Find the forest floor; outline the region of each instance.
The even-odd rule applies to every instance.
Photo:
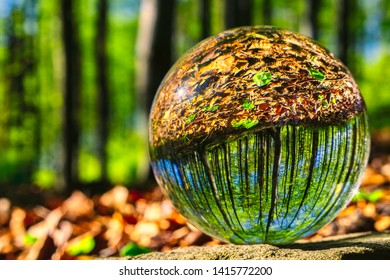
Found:
[[[185,219],[175,211],[169,200],[163,197],[159,188],[155,187],[148,191],[133,191],[123,186],[115,186],[104,194],[87,196],[82,191],[75,191],[68,198],[48,196],[36,205],[23,206],[6,197],[0,198],[0,259],[89,259],[98,257],[131,256],[152,251],[166,251],[174,248],[194,245],[207,246],[224,243],[206,235],[187,223]],[[390,133],[375,135],[369,164],[364,174],[360,190],[351,203],[340,213],[336,219],[313,235],[305,239],[320,240],[325,237],[357,232],[382,232],[390,230],[390,150]]]

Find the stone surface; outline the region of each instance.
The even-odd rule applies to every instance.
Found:
[[[253,245],[223,245],[196,247],[186,247],[180,248],[167,252],[155,252],[136,256],[129,259],[146,260],[248,260],[252,259],[271,260],[354,260],[359,259],[363,260],[382,259],[390,260],[390,232],[386,233],[365,233],[353,234],[328,238],[315,242],[300,241],[289,245],[279,246],[274,246],[265,244]]]

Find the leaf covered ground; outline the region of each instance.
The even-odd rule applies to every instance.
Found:
[[[95,195],[90,197],[79,191],[75,191],[68,198],[59,198],[51,197],[37,205],[23,207],[4,197],[0,199],[0,259],[86,259],[100,257],[135,255],[151,251],[165,251],[184,246],[221,244],[221,242],[204,234],[186,222],[184,218],[174,210],[170,202],[163,197],[158,187],[148,192],[132,191],[123,186],[116,186],[102,195]],[[317,240],[329,236],[357,232],[375,231],[380,232],[390,230],[390,154],[383,154],[371,156],[369,164],[365,172],[360,190],[351,203],[340,213],[336,219],[308,239]]]

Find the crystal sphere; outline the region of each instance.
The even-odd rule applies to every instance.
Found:
[[[356,83],[347,68],[331,53],[309,38],[289,31],[266,26],[255,26],[228,30],[201,42],[182,56],[166,75],[159,88],[150,113],[149,140],[151,163],[157,182],[179,212],[192,224],[207,234],[224,241],[239,244],[267,243],[272,244],[286,244],[314,233],[335,218],[351,199],[358,189],[359,181],[367,162],[370,142],[365,105]]]

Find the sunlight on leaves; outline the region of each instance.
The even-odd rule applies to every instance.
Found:
[[[258,73],[254,75],[253,80],[257,86],[262,87],[270,83],[272,79],[272,76],[270,72],[268,71],[264,72]]]
[[[248,129],[256,125],[259,121],[255,119],[256,120],[252,120],[249,118],[250,119],[242,120],[238,121],[233,123],[232,124],[233,127],[237,128],[241,126],[242,126],[247,129]]]
[[[361,191],[354,196],[353,199],[354,202],[365,200],[369,202],[374,203],[378,202],[379,200],[383,198],[384,194],[385,193],[381,190],[375,190],[371,192],[367,192]]]
[[[193,121],[196,116],[195,114],[193,114],[189,115],[189,116],[185,121],[186,125],[187,124]]]
[[[135,256],[141,254],[148,253],[152,251],[151,249],[137,245],[136,243],[131,242],[129,243],[128,243],[120,249],[120,256]]]
[[[86,236],[74,243],[70,245],[67,249],[68,254],[74,256],[82,254],[87,254],[91,252],[94,249],[95,245],[95,241],[92,235],[86,235]]]
[[[252,110],[255,106],[247,97],[242,105],[243,108],[248,110]]]
[[[101,171],[101,166],[99,161],[97,157],[93,154],[84,150],[83,149],[80,153],[80,158],[79,163],[81,172],[80,173],[80,177],[82,181],[86,182],[90,182],[95,180],[100,177]]]
[[[325,75],[319,71],[313,68],[311,68],[308,70],[311,76],[315,79],[319,81],[323,81],[325,79]]]
[[[41,169],[37,171],[36,171],[33,176],[33,182],[38,186],[44,189],[48,189],[54,185],[56,181],[56,175],[54,171],[53,170],[45,169]]]
[[[216,111],[218,108],[218,106],[216,105],[212,106],[207,106],[202,109],[202,111]]]
[[[34,244],[35,244],[38,239],[38,238],[32,235],[27,233],[27,234],[24,235],[24,239],[23,241],[25,246],[30,246]]]

